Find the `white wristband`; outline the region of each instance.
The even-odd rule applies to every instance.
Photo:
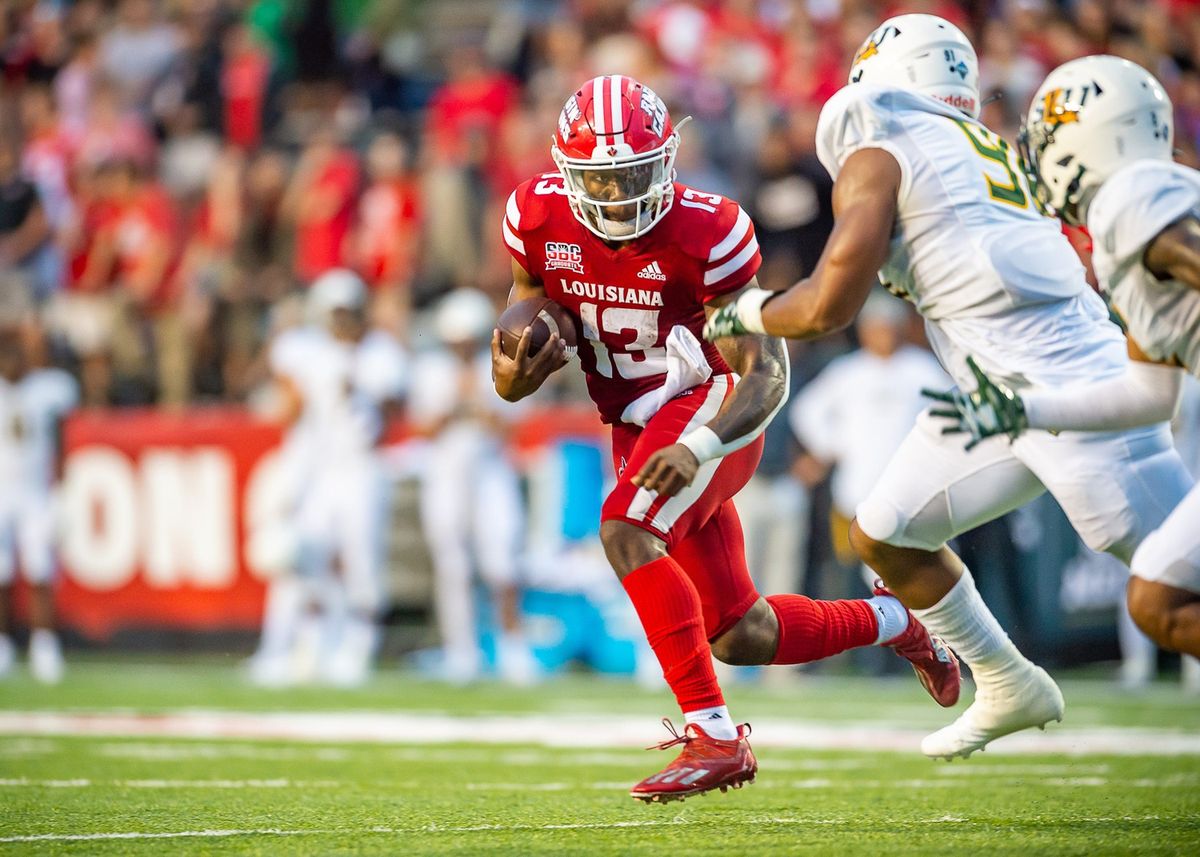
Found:
[[[742,325],[748,332],[762,335],[766,334],[762,319],[762,306],[770,298],[777,293],[759,288],[747,289],[736,301],[738,318]]]
[[[696,457],[699,463],[703,464],[707,461],[723,456],[725,452],[725,446],[717,434],[705,424],[697,428],[680,438],[679,443],[687,447]]]

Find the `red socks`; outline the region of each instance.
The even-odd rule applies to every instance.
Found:
[[[723,705],[724,701],[713,668],[709,645],[706,637],[700,595],[677,561],[669,557],[663,557],[636,569],[624,578],[623,584],[640,619],[648,640],[662,667],[665,679],[672,690],[683,712]]]
[[[706,638],[700,595],[679,564],[668,556],[637,568],[622,581],[682,712],[725,704],[712,665],[709,643]],[[878,637],[878,621],[872,607],[863,600],[817,601],[800,595],[784,594],[766,598],[779,620],[780,638],[773,664],[796,664],[814,661],[857,647],[873,645]]]
[[[816,601],[800,595],[782,594],[767,597],[767,601],[775,612],[779,622],[780,636],[773,664],[797,664],[815,661],[856,647],[874,645],[878,635],[878,623],[875,613],[867,602],[860,600]]]

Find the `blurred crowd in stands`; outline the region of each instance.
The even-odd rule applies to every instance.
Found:
[[[678,161],[682,180],[740,199],[758,223],[768,287],[783,287],[812,266],[829,226],[828,181],[812,150],[819,106],[842,84],[849,59],[865,34],[886,15],[899,11],[932,11],[962,24],[980,48],[985,93],[1003,95],[984,110],[987,123],[1010,136],[1038,81],[1055,64],[1086,53],[1106,50],[1134,59],[1160,76],[1176,103],[1179,147],[1192,163],[1200,127],[1200,5],[1190,0],[925,2],[893,3],[874,0],[566,0],[58,0],[11,0],[0,14],[0,272],[4,315],[35,319],[47,329],[56,359],[79,374],[87,405],[243,401],[264,376],[264,350],[272,335],[295,315],[288,300],[329,267],[359,270],[372,288],[374,318],[409,344],[420,344],[412,313],[454,287],[477,287],[502,302],[510,277],[499,239],[499,210],[511,187],[529,173],[550,168],[547,140],[565,96],[592,74],[619,70],[647,81],[667,99],[676,117],[695,116]]]

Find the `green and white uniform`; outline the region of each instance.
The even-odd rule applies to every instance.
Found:
[[[1200,292],[1177,280],[1160,280],[1142,263],[1146,249],[1164,229],[1189,216],[1200,218],[1200,172],[1162,160],[1140,160],[1118,170],[1105,181],[1088,208],[1087,223],[1094,242],[1093,260],[1098,280],[1125,321],[1131,337],[1146,355],[1157,361],[1181,364],[1200,378]],[[1145,539],[1132,560],[1133,571],[1140,577],[1200,592],[1200,530],[1195,526],[1200,517],[1200,487],[1194,488],[1155,532]]]
[[[898,161],[902,174],[891,254],[879,275],[886,285],[911,301],[924,318],[930,342],[946,371],[965,389],[975,386],[965,360],[971,354],[987,373],[1017,389],[1085,384],[1120,374],[1128,363],[1123,335],[1108,320],[1104,302],[1088,288],[1080,262],[1055,222],[1040,212],[1010,145],[981,124],[931,97],[887,86],[858,83],[840,90],[823,108],[817,132],[818,156],[835,179],[850,154],[865,148],[885,149]],[[1164,518],[1191,485],[1165,424],[1124,432],[1052,434],[1031,430],[1014,441],[995,437],[966,452],[959,437],[942,435],[936,419],[923,415],[857,513],[860,526],[873,538],[894,545],[934,550],[956,535],[1010,511],[1049,489],[1088,545],[1129,560],[1135,548]]]

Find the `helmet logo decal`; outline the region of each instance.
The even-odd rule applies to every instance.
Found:
[[[1062,125],[1075,123],[1079,121],[1078,105],[1068,103],[1070,92],[1059,87],[1046,93],[1043,100],[1042,109],[1042,120],[1046,127],[1052,129]]]
[[[944,49],[944,58],[949,65],[949,72],[958,74],[964,81],[969,72],[969,68],[965,62],[960,59],[956,61],[956,55],[954,51],[950,49]]]
[[[661,136],[663,132],[667,113],[666,106],[660,97],[647,86],[643,85],[641,95],[641,110],[651,118],[651,130],[655,136]]]
[[[889,25],[871,35],[855,55],[852,64],[852,68],[864,61],[877,55],[880,47],[888,38],[900,35],[900,30],[894,26]]]
[[[560,135],[564,140],[570,136],[572,124],[577,121],[581,116],[581,111],[578,102],[577,95],[572,95],[565,104],[560,114],[558,126]]]
[[[1168,123],[1160,121],[1160,119],[1157,111],[1150,111],[1150,118],[1153,129],[1153,135],[1156,140],[1170,140],[1170,127]]]

